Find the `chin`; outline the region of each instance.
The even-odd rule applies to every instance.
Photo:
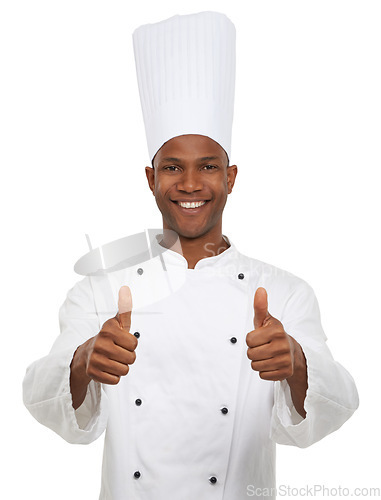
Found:
[[[199,228],[192,229],[182,228],[177,228],[179,229],[174,229],[180,237],[191,239],[195,239],[200,237],[207,233],[208,232],[207,230],[203,230]]]

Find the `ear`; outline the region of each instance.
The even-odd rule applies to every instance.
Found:
[[[231,193],[234,185],[237,173],[238,170],[236,165],[232,165],[227,167],[227,176],[228,194],[230,194]]]
[[[155,189],[155,172],[153,167],[146,166],[145,169],[147,179],[149,186],[150,189],[153,195],[154,195]]]

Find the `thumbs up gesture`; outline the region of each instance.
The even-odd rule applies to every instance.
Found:
[[[128,373],[129,365],[133,364],[136,358],[135,350],[138,343],[137,338],[130,333],[132,305],[131,291],[126,285],[119,290],[118,311],[115,317],[105,322],[100,332],[78,347],[73,357],[70,367],[70,389],[72,396],[72,404],[75,410],[81,405],[85,398],[88,384],[93,380],[105,384],[113,385],[118,384],[120,378]]]
[[[123,285],[119,292],[118,311],[117,315],[104,323],[100,332],[94,337],[90,341],[87,347],[86,358],[86,373],[88,377],[98,382],[106,384],[114,385],[118,383],[121,377],[126,375],[129,370],[129,365],[133,364],[136,358],[135,350],[137,346],[138,342],[136,337],[130,333],[132,305],[132,299],[129,287]]]
[[[270,315],[268,311],[268,304],[267,293],[264,288],[257,288],[254,298],[254,330],[247,334],[246,341],[248,348],[247,355],[251,362],[252,369],[259,372],[261,379],[274,381],[287,379],[293,375],[294,371],[295,351],[297,342],[285,332],[282,323],[278,320]]]

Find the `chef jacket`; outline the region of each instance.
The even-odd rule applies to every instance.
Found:
[[[241,254],[225,235],[230,247],[218,255],[202,258],[192,270],[182,255],[170,249],[144,263],[101,276],[85,277],[70,290],[60,312],[61,333],[47,356],[33,363],[27,370],[23,385],[25,405],[34,417],[69,442],[86,444],[96,440],[106,429],[100,499],[105,500],[194,500],[244,500],[255,490],[257,498],[273,498],[270,492],[275,488],[275,443],[306,447],[339,428],[358,407],[358,394],[352,377],[332,356],[327,347],[314,292],[306,282],[287,272]],[[73,409],[69,384],[70,364],[76,348],[98,332],[105,321],[116,314],[118,290],[123,285],[130,286],[133,302],[130,332],[138,338],[137,356],[127,375],[115,386],[90,382],[84,402],[77,410]],[[263,381],[253,369],[247,356],[246,334],[253,329],[253,297],[258,286],[267,289],[270,313],[282,322],[285,331],[299,342],[306,358],[308,374],[308,389],[305,402],[306,418],[302,418],[295,410],[287,381]]]

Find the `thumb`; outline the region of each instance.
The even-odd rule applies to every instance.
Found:
[[[254,298],[254,328],[256,329],[262,326],[265,320],[269,316],[268,309],[268,304],[267,291],[263,287],[259,287],[256,291]]]
[[[130,330],[131,322],[132,302],[132,298],[130,288],[127,286],[122,286],[119,291],[118,304],[118,312],[116,317],[121,327],[122,328],[128,331]]]

